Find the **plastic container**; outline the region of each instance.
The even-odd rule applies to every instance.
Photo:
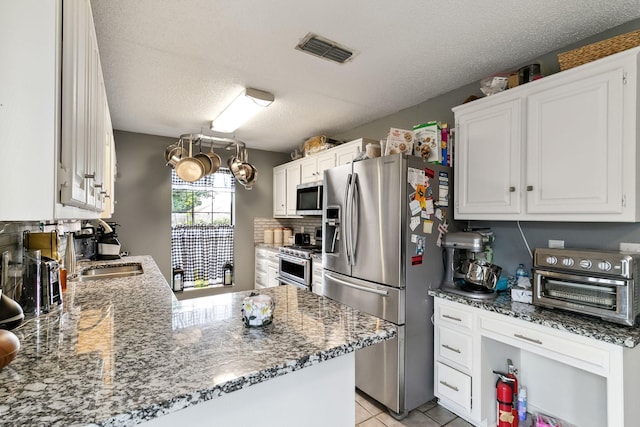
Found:
[[[276,244],[282,244],[283,242],[283,230],[280,228],[273,230],[273,243]]]
[[[527,391],[525,387],[520,387],[520,389],[518,395],[518,417],[519,421],[525,421],[527,417]]]
[[[516,270],[516,283],[520,277],[528,277],[528,275],[524,266],[525,265],[521,263]]]

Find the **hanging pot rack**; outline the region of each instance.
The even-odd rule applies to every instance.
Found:
[[[250,190],[257,179],[257,171],[255,167],[248,163],[248,154],[245,143],[232,138],[214,136],[201,134],[185,134],[181,135],[176,143],[169,146],[166,152],[168,156],[173,148],[179,148],[179,158],[182,160],[183,153],[189,153],[188,156],[189,161],[196,161],[192,156],[194,146],[198,147],[201,152],[207,143],[207,147],[212,153],[214,148],[218,148],[226,150],[231,150],[235,148],[234,152],[227,161],[227,165],[238,182],[240,182],[246,189]],[[177,169],[176,171],[181,178],[191,182],[200,178],[205,175],[182,177]],[[167,158],[167,166],[175,168],[176,164],[175,159]]]

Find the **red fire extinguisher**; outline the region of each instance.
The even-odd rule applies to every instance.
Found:
[[[512,362],[511,359],[507,359],[507,367],[508,373],[492,371],[500,377],[496,385],[497,401],[497,427],[518,427],[518,382],[516,376],[517,371]]]
[[[516,379],[508,377],[508,374],[496,371],[493,372],[499,376],[496,386],[497,406],[497,427],[513,427],[517,426],[518,418],[516,413],[514,417],[513,409],[514,403],[513,399]]]
[[[516,377],[517,371],[512,362],[511,359],[507,359],[507,364],[508,372],[507,377],[514,380],[513,386],[512,409],[512,413],[514,417],[513,427],[518,427],[519,416],[518,415],[518,392],[519,388],[518,385],[518,381]]]

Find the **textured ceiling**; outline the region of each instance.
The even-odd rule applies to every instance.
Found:
[[[321,134],[331,136],[414,105],[497,72],[508,70],[546,53],[618,25],[640,17],[640,0],[536,0],[505,2],[501,0],[405,0],[401,1],[331,0],[304,2],[289,0],[250,1],[241,0],[91,0],[110,110],[115,129],[177,138],[180,134],[207,131],[209,123],[246,86],[273,92],[276,98],[273,104],[236,131],[235,136],[252,148],[286,152],[310,136]],[[356,50],[353,61],[340,65],[302,53],[293,48],[310,31]]]

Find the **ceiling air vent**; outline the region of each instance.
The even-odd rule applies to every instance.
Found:
[[[354,53],[350,50],[330,40],[309,32],[300,43],[296,47],[296,49],[328,60],[342,64],[350,60]]]

